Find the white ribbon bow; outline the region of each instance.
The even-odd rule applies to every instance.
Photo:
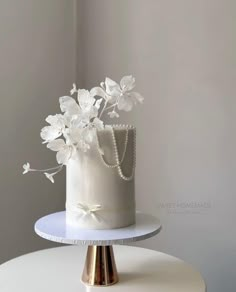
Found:
[[[90,215],[95,219],[98,221],[100,221],[98,216],[99,215],[95,213],[100,210],[101,210],[102,206],[100,205],[87,205],[80,203],[77,204],[72,207],[72,209],[73,211],[81,213],[82,212],[84,216],[89,215]]]
[[[98,211],[101,210],[101,205],[87,205],[79,203],[74,207],[80,210],[85,214],[93,214]]]

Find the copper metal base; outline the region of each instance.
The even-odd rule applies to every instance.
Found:
[[[113,248],[112,246],[88,246],[86,259],[84,269],[81,280],[87,285],[94,286],[107,286],[112,285],[118,282],[118,276],[114,257]]]

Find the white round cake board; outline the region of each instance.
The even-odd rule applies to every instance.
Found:
[[[161,229],[161,225],[159,219],[151,215],[139,212],[136,213],[136,224],[123,228],[116,229],[102,230],[90,230],[78,228],[70,225],[66,224],[66,212],[62,211],[48,215],[39,219],[35,224],[35,232],[41,237],[51,241],[58,242],[66,244],[81,245],[103,245],[124,244],[149,238],[159,233]]]

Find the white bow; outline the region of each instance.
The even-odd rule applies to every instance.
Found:
[[[93,214],[98,211],[101,210],[101,205],[87,205],[80,203],[78,203],[75,207],[75,208],[80,210],[85,214]]]
[[[101,205],[87,205],[80,203],[77,204],[72,206],[71,205],[71,210],[75,212],[81,213],[82,211],[83,215],[84,216],[89,215],[95,219],[95,220],[100,221],[99,215],[95,213],[103,208],[102,207]]]

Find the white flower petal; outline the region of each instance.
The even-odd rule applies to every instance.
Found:
[[[53,116],[54,115],[50,115],[44,120],[47,120],[45,121],[51,125],[54,125],[55,124],[57,119],[56,120],[55,115]]]
[[[120,97],[118,101],[118,105],[117,106],[119,110],[130,111],[131,111],[133,107],[133,103],[131,99],[125,95],[124,95]]]
[[[78,100],[79,104],[83,111],[84,110],[89,110],[90,107],[93,106],[94,102],[95,102],[95,98],[91,96],[89,91],[84,89],[79,89],[78,92]]]
[[[121,94],[121,90],[120,86],[116,82],[111,79],[107,77],[105,80],[106,91],[108,95],[113,97],[117,97]]]
[[[42,129],[40,135],[42,139],[48,142],[49,141],[51,141],[57,138],[62,134],[60,130],[59,129],[52,126],[47,126],[43,128]]]
[[[70,121],[70,125],[67,127],[70,129],[76,127],[80,128],[80,124],[82,128],[82,125],[81,124],[83,120],[82,115],[75,115],[71,117],[69,118],[71,118]]]
[[[73,87],[70,91],[71,96],[72,95],[77,92],[76,84],[74,83],[73,82]]]
[[[54,183],[54,181],[53,174],[51,174],[44,172],[46,173],[44,173],[47,178],[53,183]]]
[[[93,121],[93,124],[96,129],[100,130],[104,129],[104,125],[103,120],[102,122],[99,118],[95,118]]]
[[[121,79],[120,84],[121,87],[123,91],[128,91],[132,90],[135,86],[135,78],[131,75],[129,76],[125,76]]]
[[[105,99],[106,99],[106,92],[104,91],[105,90],[99,87],[95,87],[90,90],[90,94],[92,97],[99,96]]]
[[[74,127],[73,127],[69,129],[67,136],[67,143],[70,142],[72,143],[70,144],[74,143],[78,143],[80,140],[82,135],[83,129]]]
[[[90,98],[90,92],[88,90],[84,89],[79,89],[78,92],[78,100],[79,102],[84,101],[85,101]]]
[[[61,111],[64,112],[67,110],[68,106],[73,105],[77,102],[71,97],[69,96],[63,96],[59,98],[60,108],[61,106]]]
[[[53,151],[58,151],[62,150],[65,146],[65,141],[62,139],[58,139],[53,141],[52,141],[47,144],[47,148],[48,148]]]
[[[85,128],[82,132],[81,139],[82,137],[81,141],[82,139],[87,145],[87,143],[90,144],[94,141],[95,135],[95,129],[91,127],[92,128],[89,127]]]
[[[97,99],[94,106],[99,110],[100,109],[101,103],[103,100],[102,98],[98,99]]]
[[[27,161],[27,163],[23,165],[23,170],[24,168],[23,174],[25,174],[29,172],[30,170],[30,165]]]
[[[106,77],[105,80],[105,84],[106,88],[109,87],[114,87],[119,86],[115,81],[108,77]]]
[[[65,120],[64,116],[60,114],[55,114],[57,115],[50,115],[45,119],[47,123],[48,122],[51,125],[55,127],[62,128],[65,126]]]
[[[71,115],[75,114],[79,114],[80,113],[80,109],[79,106],[73,98],[68,96],[63,96],[59,98],[60,107],[62,112],[66,112]]]
[[[140,94],[137,92],[132,92],[127,94],[131,100],[132,100],[134,104],[139,103],[143,103],[144,99],[141,94]]]
[[[65,125],[66,127],[70,127],[73,120],[77,118],[78,115],[76,114],[77,115],[72,115],[67,112],[64,114],[64,119]]]
[[[93,106],[89,108],[84,112],[83,117],[83,119],[87,119],[89,123],[90,119],[97,117],[98,113],[98,108],[94,106]]]
[[[71,157],[72,153],[70,152],[72,152],[70,147],[64,147],[63,149],[57,152],[56,157],[58,164],[62,164],[66,165],[68,161]]]
[[[116,103],[117,99],[119,98],[120,94],[119,95],[113,96],[107,96],[107,99],[108,103],[112,104]]]

